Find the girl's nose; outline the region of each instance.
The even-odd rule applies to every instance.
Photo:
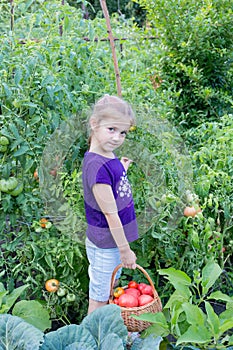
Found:
[[[120,133],[119,132],[115,132],[113,136],[113,140],[119,140],[120,136]]]

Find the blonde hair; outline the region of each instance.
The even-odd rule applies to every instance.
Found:
[[[135,115],[132,108],[129,103],[125,101],[121,98],[117,96],[111,95],[106,94],[95,103],[92,113],[89,120],[89,123],[92,118],[96,120],[97,123],[105,119],[112,118],[116,119],[124,118],[130,125],[130,127],[134,125],[135,125],[136,121],[135,119]],[[90,145],[91,138],[91,134],[89,135],[88,144]]]

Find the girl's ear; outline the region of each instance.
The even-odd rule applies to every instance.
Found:
[[[89,123],[90,123],[90,127],[92,131],[93,130],[97,127],[97,123],[96,118],[92,117],[91,116]]]

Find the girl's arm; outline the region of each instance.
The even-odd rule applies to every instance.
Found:
[[[107,221],[112,235],[120,252],[121,259],[123,267],[135,269],[136,267],[136,257],[135,253],[131,250],[128,242],[125,236],[124,230],[119,216],[115,199],[112,190],[111,186],[106,184],[95,184],[93,187],[93,193],[97,202]]]

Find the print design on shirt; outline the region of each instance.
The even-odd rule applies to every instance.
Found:
[[[127,177],[126,172],[123,172],[123,175],[119,178],[121,179],[119,185],[117,192],[121,198],[126,197],[124,196],[130,197],[131,195],[131,187]]]

